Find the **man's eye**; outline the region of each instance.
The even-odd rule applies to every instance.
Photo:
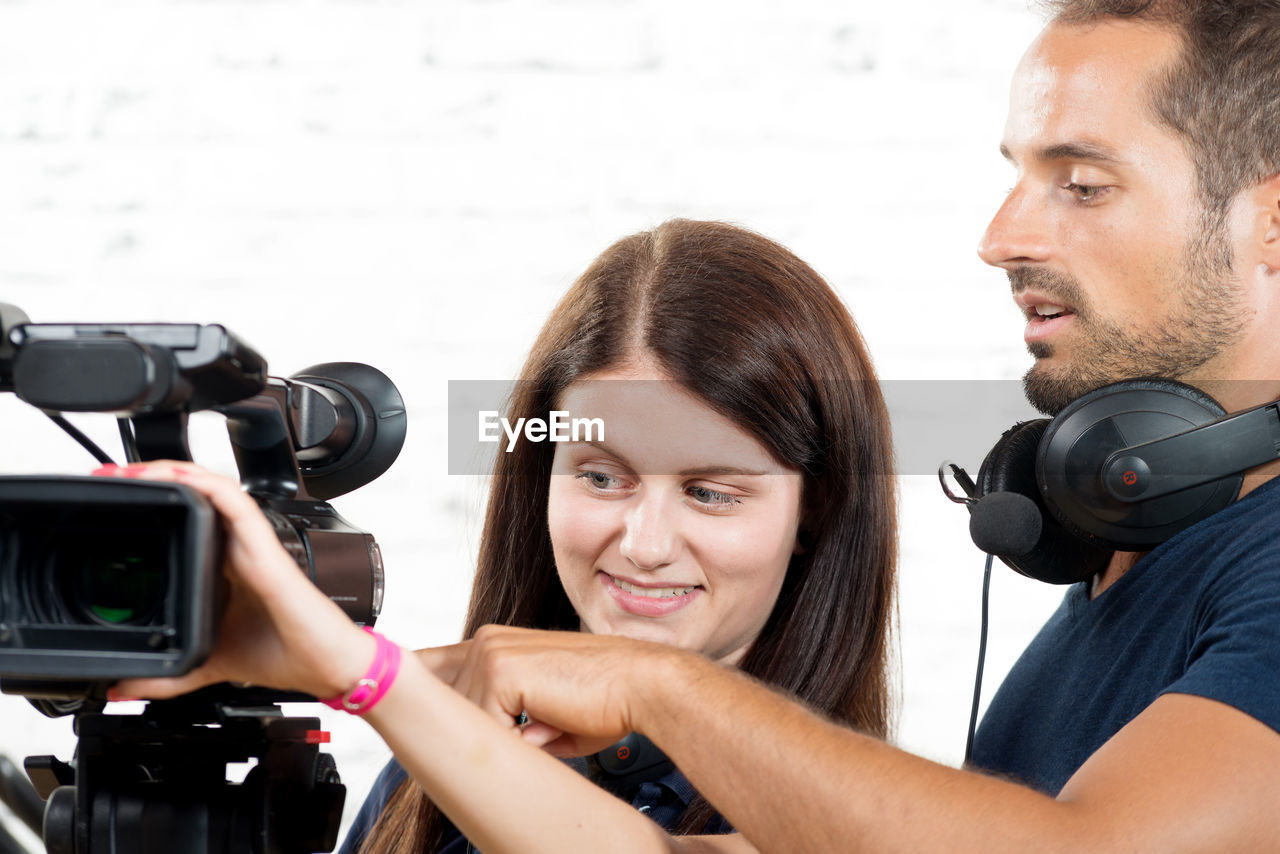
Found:
[[[1095,185],[1087,185],[1073,182],[1065,185],[1063,189],[1073,194],[1081,201],[1087,202],[1095,200],[1105,191],[1106,187]]]
[[[687,489],[687,493],[696,501],[703,504],[720,507],[727,507],[740,502],[735,496],[702,486],[692,486]]]

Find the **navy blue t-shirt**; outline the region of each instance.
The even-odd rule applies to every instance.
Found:
[[[1187,529],[1154,549],[1098,597],[1090,601],[1087,582],[1071,586],[1060,606],[1020,658],[993,699],[974,739],[972,765],[1015,779],[1055,796],[1080,766],[1111,737],[1165,692],[1198,695],[1229,704],[1280,732],[1280,478],[1275,478],[1215,515]]]
[[[674,769],[652,782],[641,782],[631,802],[638,811],[646,814],[668,831],[673,831],[696,794],[695,789],[678,770]],[[360,845],[385,807],[391,795],[408,776],[401,765],[393,758],[380,773],[349,830],[339,854],[356,854]],[[465,854],[473,850],[466,839],[453,829],[437,854]],[[701,834],[723,834],[733,832],[732,826],[719,815],[715,815]],[[580,758],[563,760],[585,776],[587,770],[587,760]]]

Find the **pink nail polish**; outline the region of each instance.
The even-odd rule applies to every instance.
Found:
[[[89,473],[92,476],[108,476],[117,474],[119,470],[119,466],[113,463],[107,463]]]

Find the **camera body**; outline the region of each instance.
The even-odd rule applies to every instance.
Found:
[[[189,413],[208,409],[223,414],[243,487],[257,500],[287,551],[306,575],[357,623],[371,626],[378,617],[384,588],[382,558],[374,537],[345,521],[327,502],[378,477],[395,461],[406,435],[404,403],[391,381],[375,368],[355,363],[319,364],[288,378],[270,377],[263,358],[221,326],[189,324],[32,324],[14,307],[0,305],[0,388],[51,415],[64,412],[106,412],[118,417],[127,460],[191,459],[186,433]],[[177,676],[200,664],[213,647],[225,597],[221,570],[222,542],[217,515],[203,496],[180,484],[118,478],[27,476],[0,478],[0,682],[5,692],[51,698],[98,697],[120,677]]]

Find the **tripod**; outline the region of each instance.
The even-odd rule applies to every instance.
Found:
[[[48,854],[249,854],[307,854],[334,849],[345,796],[332,756],[321,752],[318,745],[329,740],[316,717],[283,717],[276,692],[268,703],[239,693],[234,700],[211,700],[203,693],[174,700],[150,703],[143,715],[78,714],[74,728],[79,739],[73,766],[50,756],[30,756],[24,763],[40,797],[45,800],[42,835]],[[256,761],[241,784],[226,780],[227,764]]]

